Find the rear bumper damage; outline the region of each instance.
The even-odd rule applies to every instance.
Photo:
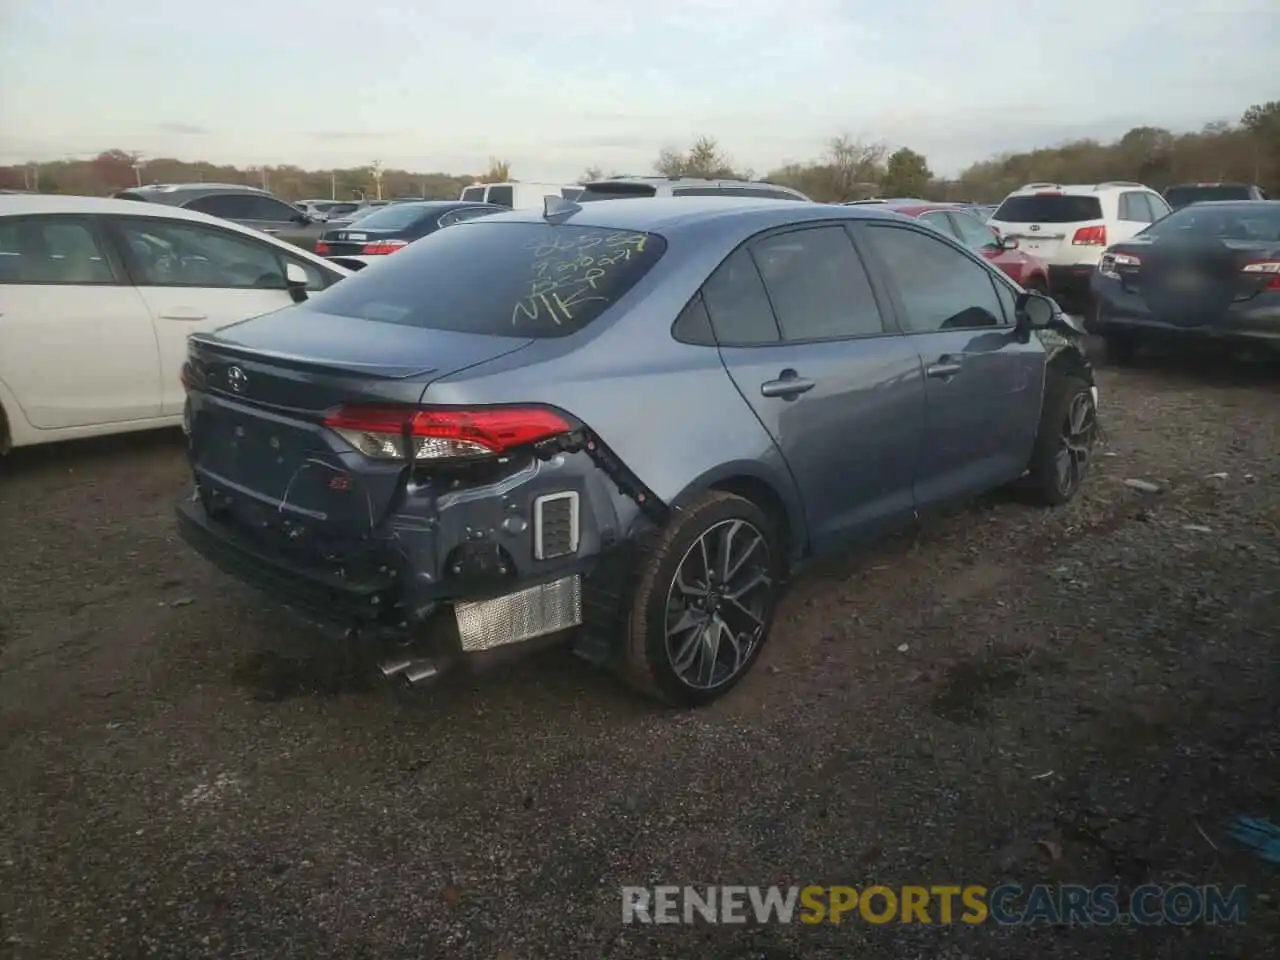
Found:
[[[1280,350],[1280,303],[1238,304],[1208,323],[1202,319],[1179,323],[1153,314],[1137,294],[1106,290],[1098,291],[1097,306],[1092,315],[1086,317],[1086,328],[1089,333],[1100,336],[1121,336],[1153,341],[1218,342],[1229,345]]]
[[[358,542],[336,544],[311,536],[305,525],[282,504],[255,502],[242,491],[198,471],[194,493],[176,506],[180,538],[216,566],[330,636],[400,647],[397,656],[381,665],[385,675],[432,680],[448,666],[573,637],[577,651],[597,663],[612,660],[629,580],[633,539],[661,521],[654,508],[663,510],[598,443],[579,450],[530,461],[482,484],[430,479],[409,482],[394,511]]]

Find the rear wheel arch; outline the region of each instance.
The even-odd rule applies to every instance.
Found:
[[[770,475],[757,464],[729,464],[703,475],[688,485],[669,505],[674,510],[679,510],[709,491],[717,491],[734,494],[752,502],[778,523],[777,532],[784,546],[783,556],[789,561],[806,548],[808,540],[807,529],[802,509],[794,490],[787,489],[785,480]]]

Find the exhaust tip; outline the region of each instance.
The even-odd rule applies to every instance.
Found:
[[[384,662],[378,666],[384,677],[389,678],[393,677],[403,672],[413,666],[416,661],[410,660],[394,660]]]
[[[379,669],[383,676],[388,679],[402,677],[408,685],[415,685],[429,682],[441,674],[442,668],[434,659],[413,659],[389,660],[379,664]]]
[[[434,679],[439,676],[441,671],[435,662],[427,660],[418,661],[405,671],[404,675],[408,684],[417,685]]]

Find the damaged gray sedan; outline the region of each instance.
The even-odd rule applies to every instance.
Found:
[[[809,561],[911,523],[923,512],[1013,483],[1045,506],[1070,501],[1086,475],[1096,431],[1097,391],[1075,327],[1047,297],[1022,291],[983,260],[936,231],[877,208],[717,198],[631,199],[582,206],[549,197],[546,209],[481,218],[425,238],[378,265],[291,307],[192,338],[184,377],[193,493],[177,506],[182,538],[223,569],[349,642],[390,644],[384,672],[417,682],[514,645],[564,641],[649,695],[681,705],[705,704],[729,690],[758,660],[783,583]]]

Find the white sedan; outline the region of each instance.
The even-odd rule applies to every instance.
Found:
[[[206,215],[170,206],[125,200],[37,195],[0,195],[0,454],[12,447],[177,425],[181,422],[186,396],[180,380],[188,335],[247,319],[315,295],[351,272],[345,267],[261,233]]]

